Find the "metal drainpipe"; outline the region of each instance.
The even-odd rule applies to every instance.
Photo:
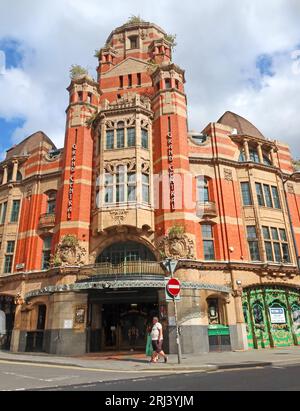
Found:
[[[300,267],[299,254],[296,240],[295,233],[293,225],[292,218],[288,201],[287,193],[285,188],[285,184],[286,184],[288,180],[284,181],[283,175],[281,173],[282,184],[283,182],[284,193],[286,205],[288,213],[289,221],[291,229],[294,246],[294,247],[296,254],[297,264],[299,271],[300,269]]]

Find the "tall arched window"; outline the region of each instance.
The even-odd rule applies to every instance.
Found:
[[[197,201],[202,203],[206,203],[210,202],[209,184],[209,180],[207,178],[199,177],[197,179]]]
[[[131,241],[122,242],[116,243],[105,249],[97,258],[96,263],[104,263],[119,264],[124,262],[137,261],[157,261],[154,255],[145,245],[135,242]]]

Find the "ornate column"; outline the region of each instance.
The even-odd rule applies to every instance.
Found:
[[[244,149],[246,160],[248,163],[250,160],[250,154],[248,140],[245,139],[243,143]]]
[[[7,184],[8,180],[8,170],[7,165],[4,165],[3,168],[3,176],[2,185]]]
[[[273,147],[270,152],[272,165],[276,167],[278,166],[276,159],[275,150]]]
[[[264,162],[263,154],[262,145],[260,142],[257,147],[259,159],[260,163],[263,164]]]
[[[16,182],[17,181],[18,165],[18,163],[19,165],[18,160],[14,160],[13,163],[13,169],[12,178],[12,182]]]

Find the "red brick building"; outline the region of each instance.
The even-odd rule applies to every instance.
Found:
[[[144,349],[147,324],[153,315],[159,315],[165,327],[166,344],[170,352],[175,352],[174,307],[165,296],[165,278],[168,274],[162,262],[169,258],[179,261],[175,274],[182,282],[181,300],[177,304],[184,353],[300,344],[299,260],[300,236],[300,181],[287,145],[267,138],[247,120],[228,111],[216,122],[208,124],[201,133],[188,132],[185,72],[172,61],[172,43],[169,36],[155,24],[142,22],[124,25],[113,31],[100,51],[97,81],[86,75],[74,75],[68,89],[70,100],[68,109],[64,149],[57,149],[44,132],[37,132],[9,150],[6,159],[1,163],[0,210],[0,311],[5,312],[7,333],[1,344],[14,351],[44,351],[57,354],[80,354],[91,351]]]

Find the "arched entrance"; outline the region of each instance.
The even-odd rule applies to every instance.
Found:
[[[243,309],[245,321],[247,325],[248,339],[249,347],[255,348],[280,347],[295,345],[300,345],[300,294],[298,290],[286,287],[276,286],[254,287],[244,290],[243,299]]]
[[[163,278],[163,272],[156,260],[155,256],[150,249],[140,243],[132,241],[123,241],[109,246],[96,258],[96,266],[102,274],[102,279],[115,279],[118,283],[118,287],[114,288],[110,282],[101,290],[93,290],[89,292],[88,329],[89,336],[87,348],[89,352],[112,351],[145,350],[147,325],[153,316],[157,316],[159,312],[159,306],[158,289],[150,286],[151,281]],[[145,282],[143,287],[137,286],[136,280]]]

